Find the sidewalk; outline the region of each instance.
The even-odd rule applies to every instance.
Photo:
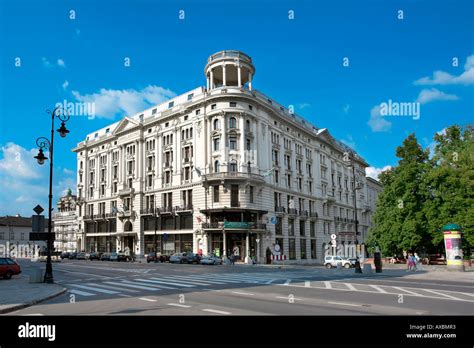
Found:
[[[25,274],[20,274],[22,275],[13,276],[10,280],[0,279],[0,314],[4,314],[27,307],[31,306],[37,303],[45,301],[65,293],[68,290],[62,286],[56,284],[34,283],[29,283],[29,276]]]

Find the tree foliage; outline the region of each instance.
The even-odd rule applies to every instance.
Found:
[[[446,223],[456,223],[463,228],[464,237],[468,246],[474,245],[474,130],[472,126],[461,127],[454,125],[434,135],[436,146],[430,159],[429,149],[424,150],[417,140],[415,134],[410,134],[396,150],[396,154],[399,159],[397,166],[381,173],[379,178],[384,188],[378,199],[377,206],[367,242],[369,248],[379,247],[383,253],[387,255],[400,253],[404,250],[424,250],[428,252],[438,251],[442,246],[443,236],[441,229]]]

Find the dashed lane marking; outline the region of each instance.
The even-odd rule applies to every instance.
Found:
[[[208,312],[224,315],[230,315],[233,313],[229,312],[223,311],[212,309],[202,309],[202,311],[207,312]]]
[[[349,303],[335,302],[326,302],[329,304],[340,305],[351,306],[358,307],[362,307],[362,305],[358,304]]]
[[[142,298],[138,298],[143,301],[153,302],[157,302],[157,300],[153,299],[146,298],[144,297],[140,297]]]
[[[247,292],[236,291],[232,291],[233,294],[243,295],[250,296],[254,296],[255,294]]]
[[[177,303],[169,303],[166,305],[172,306],[184,308],[188,308],[192,307],[190,305],[186,305]]]

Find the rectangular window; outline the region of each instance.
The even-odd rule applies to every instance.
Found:
[[[215,186],[213,186],[213,202],[218,203],[219,201],[219,185]]]
[[[289,241],[289,260],[295,260],[296,258],[296,247],[295,238],[290,238]]]
[[[317,240],[313,239],[311,241],[311,259],[315,259],[317,258],[316,249],[316,241]]]
[[[188,101],[192,100],[193,96],[193,93],[189,94],[188,93],[187,99]]]
[[[315,233],[315,223],[314,221],[310,221],[310,237],[314,237],[316,236]]]
[[[300,239],[300,257],[301,259],[305,259],[307,258],[306,249],[306,239]]]
[[[249,201],[250,203],[254,203],[254,188],[255,187],[251,186],[249,188]]]
[[[233,137],[229,137],[229,148],[232,150],[237,150],[237,138],[232,136]]]
[[[306,235],[305,232],[305,225],[306,221],[304,220],[300,220],[300,236],[304,236]]]
[[[235,102],[230,102],[229,105],[231,107],[236,107],[237,103]]]
[[[214,151],[219,151],[220,139],[218,138],[216,138],[213,140],[214,144]]]
[[[275,233],[276,235],[280,235],[284,234],[282,232],[283,229],[282,228],[282,219],[281,217],[277,217],[276,220],[275,229]]]
[[[290,236],[294,236],[295,234],[294,224],[294,220],[292,219],[288,219],[288,233]]]
[[[171,101],[170,103],[169,101],[168,108],[172,108],[174,105],[174,101]]]

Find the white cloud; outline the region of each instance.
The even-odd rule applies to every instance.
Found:
[[[373,132],[385,132],[390,130],[392,123],[383,118],[383,117],[380,113],[380,105],[375,105],[371,110],[370,115],[371,115],[369,120],[367,123],[370,127]]]
[[[343,108],[343,112],[346,114],[348,114],[350,107],[349,103],[348,105],[347,103]]]
[[[312,105],[309,103],[303,102],[305,103],[301,103],[297,105],[299,109],[303,109],[308,108]]]
[[[66,90],[69,85],[69,83],[66,79],[62,85],[63,89]]]
[[[81,102],[95,103],[95,112],[97,117],[112,118],[118,114],[132,115],[137,112],[176,96],[176,94],[172,91],[158,86],[150,85],[140,90],[131,89],[123,90],[102,89],[97,93],[81,95],[78,91],[72,91],[72,93],[77,100]]]
[[[61,67],[66,67],[65,63],[63,59],[59,58],[57,61],[57,65]]]
[[[371,167],[367,167],[366,170],[366,176],[378,180],[378,177],[380,173],[384,171],[393,168],[389,165],[387,165],[382,168]]]
[[[418,97],[416,101],[422,104],[426,104],[430,102],[435,101],[458,100],[459,98],[455,95],[451,94],[447,94],[435,88],[430,88],[432,89],[424,89],[420,92]]]
[[[74,174],[75,172],[66,168],[64,168],[63,171],[65,174],[70,175]]]
[[[26,149],[16,144],[10,142],[0,149],[0,151],[3,156],[0,160],[0,175],[4,175],[22,178],[31,179],[40,177],[39,169],[37,162],[34,158],[38,153],[37,149],[26,150]]]
[[[466,62],[464,66],[464,72],[459,75],[460,76],[455,76],[443,71],[437,71],[433,72],[432,78],[426,76],[415,81],[414,84],[419,85],[467,85],[474,84],[474,55],[470,55],[472,56],[467,57]]]
[[[49,165],[40,166],[33,157],[38,153],[37,149],[28,150],[17,144],[10,142],[0,148],[0,181],[2,184],[0,204],[0,215],[13,215],[18,213],[24,216],[31,216],[33,213],[32,208],[39,203],[46,209],[48,202],[48,191]],[[70,188],[74,190],[76,186],[75,181],[75,175],[56,168],[54,177],[53,194],[53,199],[57,200],[64,189]],[[45,156],[50,157],[46,151]]]
[[[44,57],[42,57],[42,62],[45,67],[51,67],[51,63]]]

